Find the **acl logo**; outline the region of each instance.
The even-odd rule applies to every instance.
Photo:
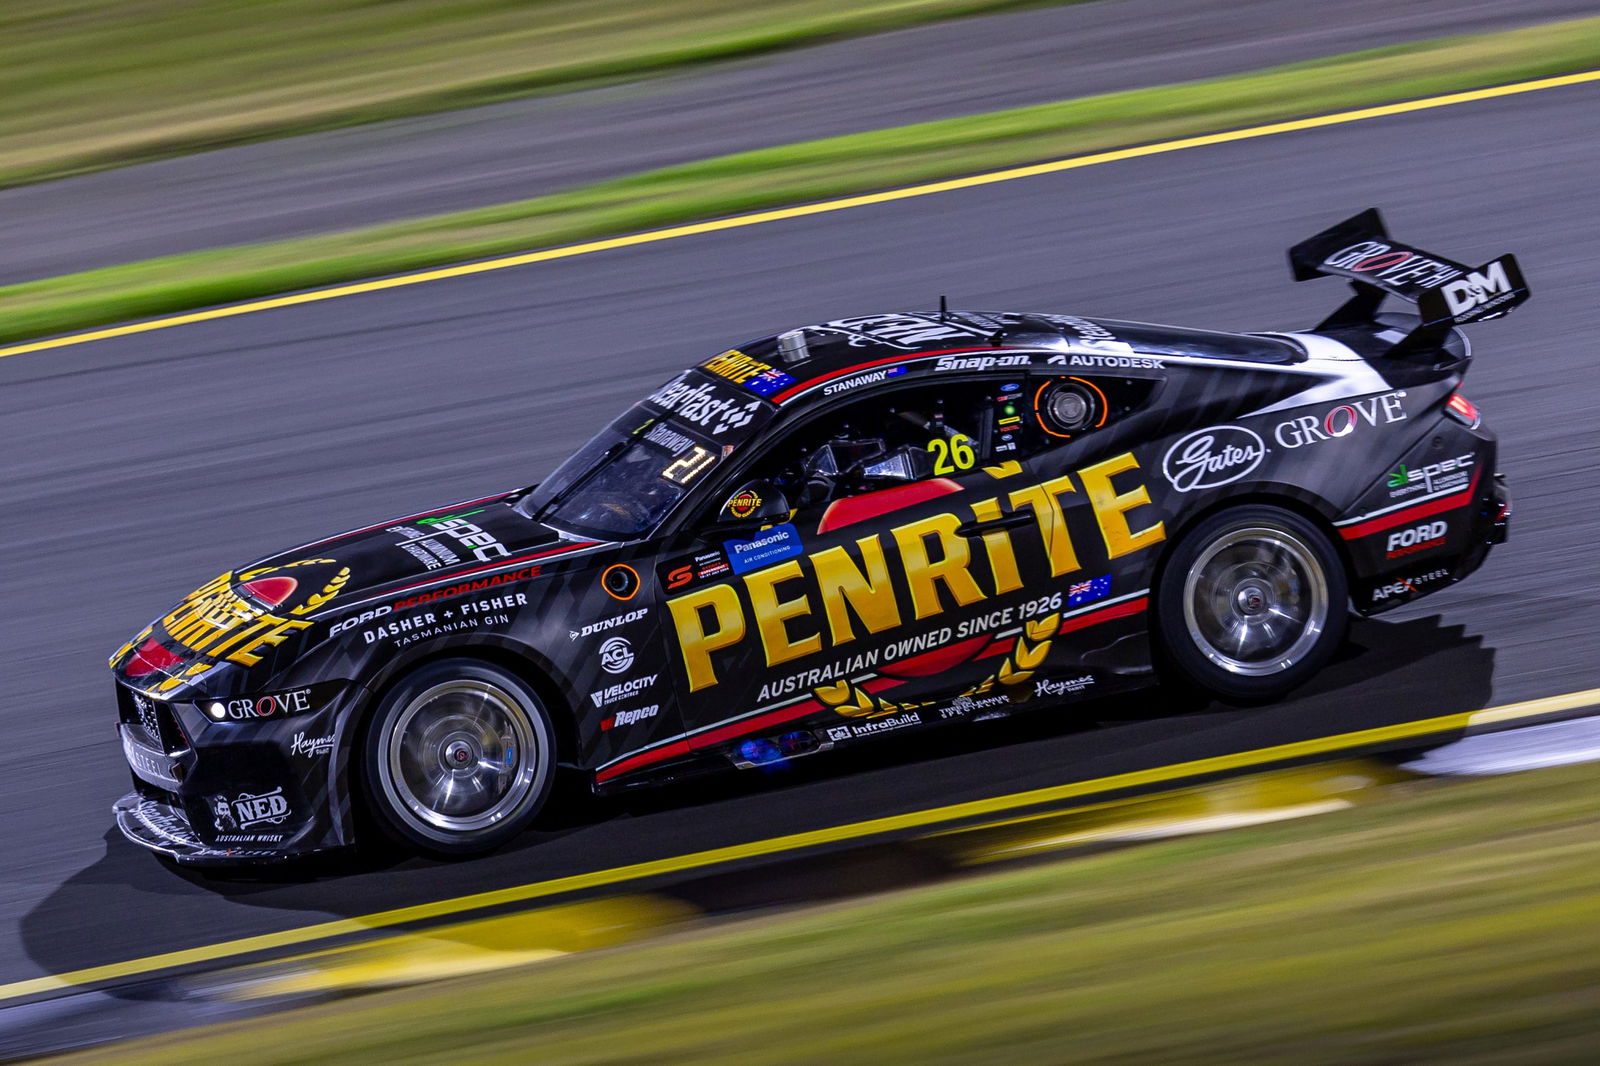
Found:
[[[606,672],[613,674],[622,673],[631,667],[634,661],[634,655],[629,641],[622,637],[613,637],[602,643],[599,654],[601,665]]]
[[[1434,522],[1391,533],[1387,543],[1387,558],[1395,558],[1437,547],[1448,532],[1448,525],[1443,519]]]
[[[1464,280],[1449,282],[1440,288],[1453,317],[1459,317],[1465,313],[1490,302],[1495,295],[1510,293],[1512,286],[1507,274],[1504,260],[1498,260],[1477,271],[1470,272]]]

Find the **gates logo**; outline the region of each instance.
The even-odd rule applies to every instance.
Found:
[[[1448,523],[1441,520],[1390,533],[1387,544],[1387,558],[1396,558],[1441,546],[1444,539],[1448,532]]]
[[[1259,466],[1266,454],[1266,448],[1260,437],[1251,430],[1239,426],[1225,425],[1197,431],[1178,440],[1166,453],[1162,466],[1164,475],[1179,493],[1218,487],[1238,480],[1250,474]]]

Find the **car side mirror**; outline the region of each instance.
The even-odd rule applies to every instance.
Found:
[[[714,525],[725,528],[731,527],[744,528],[789,520],[791,508],[786,496],[771,482],[759,479],[745,483],[728,497],[718,514]]]

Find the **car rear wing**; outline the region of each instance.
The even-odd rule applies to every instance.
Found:
[[[1503,255],[1475,268],[1390,239],[1377,208],[1370,208],[1290,248],[1290,264],[1296,282],[1324,275],[1348,278],[1356,293],[1315,328],[1319,330],[1376,323],[1376,311],[1387,294],[1415,303],[1421,322],[1385,355],[1437,347],[1455,326],[1502,316],[1527,300],[1530,294],[1514,255]]]

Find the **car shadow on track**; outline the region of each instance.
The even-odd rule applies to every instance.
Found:
[[[1279,704],[1250,708],[1179,701],[1160,688],[930,734],[900,744],[890,739],[764,772],[731,773],[613,798],[594,798],[569,780],[556,813],[493,856],[449,863],[388,856],[347,855],[219,877],[171,867],[107,830],[105,856],[66,881],[23,918],[21,934],[29,958],[53,973],[503,887],[547,880],[819,828],[1482,708],[1490,696],[1495,651],[1460,627],[1429,617],[1398,622],[1357,621],[1339,657],[1310,684]]]

